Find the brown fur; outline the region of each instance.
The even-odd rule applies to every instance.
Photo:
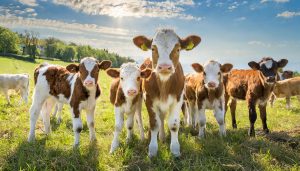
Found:
[[[226,98],[225,107],[228,102],[229,96],[235,98],[231,104],[232,124],[234,128],[236,128],[235,117],[236,102],[235,99],[239,99],[246,100],[248,104],[250,125],[249,135],[253,136],[255,135],[254,126],[255,121],[257,116],[255,106],[257,102],[260,102],[259,106],[261,113],[261,118],[263,122],[263,128],[266,133],[270,132],[267,127],[266,120],[266,103],[269,98],[274,87],[274,85],[267,84],[265,79],[262,73],[258,70],[233,70],[227,75],[225,83],[226,91],[225,100]]]
[[[168,95],[172,95],[176,96],[177,100],[179,101],[182,92],[184,87],[184,81],[185,79],[182,68],[180,63],[178,63],[174,74],[165,82],[161,82],[158,76],[155,72],[152,72],[152,73],[148,79],[144,79],[143,84],[143,90],[146,94],[146,106],[148,111],[150,122],[150,126],[152,130],[156,125],[155,114],[151,109],[153,104],[153,99],[158,98],[165,100],[167,99]],[[149,60],[146,59],[144,63]]]
[[[282,97],[291,96],[300,95],[300,77],[296,77],[288,79],[282,81],[278,81],[275,86],[273,91],[277,98],[278,97]]]
[[[77,118],[78,118],[80,114],[79,107],[80,102],[88,99],[89,95],[89,93],[87,89],[84,86],[80,78],[77,78],[75,82],[74,91],[72,95],[71,102],[70,100],[70,105],[73,109],[73,111],[76,119]]]

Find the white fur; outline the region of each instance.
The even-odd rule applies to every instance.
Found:
[[[210,82],[214,82],[218,88],[219,84],[220,75],[217,73],[221,72],[220,68],[220,64],[218,62],[214,61],[209,61],[205,63],[203,67],[204,67],[204,71],[206,74],[206,76],[204,78],[205,87],[208,88],[208,85],[206,85]]]
[[[139,91],[140,87],[140,81],[137,81],[137,78],[140,77],[141,73],[139,67],[134,63],[126,63],[122,65],[120,69],[120,77],[123,78],[120,83],[125,96],[128,97],[128,96],[127,92],[130,90],[134,90],[137,92]]]
[[[171,29],[158,29],[154,37],[153,38],[152,45],[156,45],[158,52],[159,57],[158,60],[155,70],[157,70],[157,67],[161,64],[167,64],[173,67],[172,71],[174,74],[175,70],[175,66],[173,64],[171,59],[170,58],[170,54],[173,49],[174,49],[175,45],[175,44],[179,43],[179,40],[177,34]],[[162,81],[167,79],[161,78],[161,79]],[[168,76],[164,76],[169,78],[170,76],[169,74]],[[163,75],[159,74],[159,78],[160,77]]]
[[[20,91],[21,96],[22,98],[19,103],[20,105],[23,99],[26,103],[28,102],[28,98],[29,90],[28,91],[29,83],[29,75],[27,74],[0,74],[0,92],[4,92],[3,93],[5,96],[8,103],[10,103],[10,100],[8,92],[10,90]]]
[[[171,142],[170,147],[171,153],[175,156],[180,156],[180,146],[178,140],[178,134],[180,119],[180,115],[181,107],[183,103],[183,92],[179,101],[177,101],[176,96],[171,96],[170,94],[166,100],[159,99],[155,99],[153,102],[153,110],[156,115],[157,128],[151,130],[151,140],[149,146],[149,157],[156,156],[158,148],[157,139],[158,130],[160,130],[160,134],[164,134],[164,130],[159,128],[163,128],[164,120],[163,122],[164,116],[159,116],[162,115],[168,114],[168,126],[171,132]],[[171,130],[174,129],[175,127],[175,130]]]
[[[271,69],[273,64],[273,61],[272,60],[269,60],[265,61],[260,65],[264,64],[265,65],[267,69]]]

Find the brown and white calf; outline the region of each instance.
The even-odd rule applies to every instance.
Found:
[[[206,62],[203,66],[198,63],[193,63],[192,66],[197,73],[188,75],[186,78],[186,82],[185,95],[187,99],[189,110],[189,123],[193,123],[194,128],[198,123],[199,127],[199,137],[203,138],[205,134],[206,120],[205,109],[212,109],[215,117],[220,127],[219,133],[222,137],[226,135],[225,123],[224,119],[225,111],[225,99],[224,95],[225,93],[225,89],[223,81],[223,73],[227,73],[232,69],[233,65],[227,63],[222,65],[216,61],[212,60]],[[195,117],[197,121],[192,121]]]
[[[4,92],[3,93],[5,96],[8,103],[9,104],[10,104],[10,100],[8,92],[10,90],[20,91],[21,96],[22,98],[19,103],[20,105],[23,99],[24,100],[26,104],[28,100],[29,88],[29,75],[27,74],[0,74],[0,92]]]
[[[140,131],[140,137],[142,141],[144,138],[144,130],[143,126],[141,113],[142,103],[142,90],[141,88],[142,78],[147,78],[151,73],[151,69],[148,69],[141,71],[138,66],[134,63],[126,63],[121,66],[119,70],[111,68],[107,70],[107,74],[112,77],[115,78],[112,82],[110,90],[110,102],[114,105],[115,121],[115,126],[114,137],[111,146],[110,153],[112,153],[118,148],[119,144],[119,135],[123,127],[124,118],[124,114],[128,115],[127,116],[126,126],[127,130],[127,139],[126,137],[127,143],[131,139],[133,132],[134,119],[134,115],[136,115]]]
[[[251,136],[255,136],[254,124],[257,118],[256,105],[258,105],[263,126],[264,133],[270,133],[266,123],[267,117],[266,109],[267,103],[275,84],[277,80],[277,74],[279,68],[283,68],[288,62],[288,60],[284,59],[279,60],[278,62],[269,57],[267,57],[262,59],[259,63],[252,61],[247,64],[253,69],[251,70],[233,70],[229,73],[227,78],[225,80],[226,93],[225,97],[227,106],[227,104],[230,96],[232,98],[230,105],[232,120],[232,124],[233,128],[237,128],[235,115],[237,100],[238,99],[247,101],[249,114],[250,126],[248,134]]]
[[[34,75],[35,85],[32,104],[30,110],[30,130],[28,140],[29,142],[35,139],[35,126],[39,115],[41,114],[43,118],[45,126],[45,133],[50,133],[50,114],[51,110],[57,101],[61,103],[66,103],[70,105],[71,112],[75,137],[74,145],[77,146],[79,143],[79,135],[82,129],[81,112],[84,108],[87,114],[87,119],[90,135],[90,139],[92,140],[96,139],[94,125],[94,116],[96,100],[100,95],[100,89],[98,83],[99,70],[101,69],[105,70],[111,66],[111,61],[103,61],[99,63],[95,58],[89,57],[81,59],[80,64],[71,64],[66,67],[55,65],[45,64],[41,65],[35,70]]]
[[[273,92],[274,97],[273,95],[271,98],[271,103],[272,107],[275,99],[276,98],[286,98],[286,108],[289,109],[291,108],[290,99],[293,96],[297,96],[299,103],[300,101],[300,77],[295,77],[293,78],[287,79],[276,82]]]
[[[178,133],[180,121],[180,113],[183,101],[184,75],[179,59],[181,50],[191,50],[199,44],[201,40],[199,36],[191,35],[184,39],[179,38],[177,34],[171,29],[158,29],[154,37],[150,39],[144,36],[138,36],[133,39],[134,44],[141,49],[145,51],[152,48],[152,56],[150,64],[144,64],[152,67],[152,72],[151,76],[143,81],[143,88],[146,106],[148,112],[151,132],[151,140],[149,146],[149,156],[152,157],[157,155],[158,148],[157,137],[158,133],[161,140],[164,140],[165,136],[164,131],[164,120],[168,115],[168,124],[171,134],[171,140],[170,149],[172,154],[176,156],[180,156],[180,147],[178,139]]]

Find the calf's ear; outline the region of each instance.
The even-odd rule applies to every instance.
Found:
[[[141,77],[143,78],[147,78],[151,75],[152,71],[152,70],[147,68],[147,69],[141,71]]]
[[[230,71],[233,67],[233,65],[229,63],[226,63],[220,66],[222,67],[220,68],[223,73],[226,73]]]
[[[68,64],[70,65],[66,66],[66,68],[69,72],[74,73],[78,72],[79,70],[79,65],[73,64]]]
[[[198,63],[194,63],[191,65],[195,71],[199,73],[203,72],[204,68],[203,70],[203,66]]]
[[[287,59],[282,59],[278,61],[277,64],[279,68],[283,68],[284,67],[287,65],[288,61]]]
[[[195,47],[201,42],[201,38],[199,36],[195,35],[191,35],[183,39],[178,40],[180,41],[181,49],[184,49],[188,51],[189,50],[191,50]]]
[[[141,36],[137,36],[133,38],[133,42],[136,46],[144,51],[148,51],[146,50],[151,49],[152,40],[147,38],[147,37],[140,35]]]
[[[98,67],[101,69],[105,70],[111,67],[112,62],[108,60],[105,60],[101,61],[99,64],[98,62]]]
[[[106,71],[109,76],[113,78],[118,78],[120,75],[120,73],[117,69],[111,68]]]
[[[252,61],[247,64],[254,70],[259,70],[260,69],[260,65],[256,62],[254,61]]]

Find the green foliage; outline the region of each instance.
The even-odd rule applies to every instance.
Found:
[[[6,28],[0,26],[0,52],[4,53],[18,53],[18,48],[20,40],[19,39],[18,35],[15,33]]]
[[[63,120],[61,124],[57,124],[57,119],[51,116],[51,127],[52,131],[49,135],[45,135],[42,119],[37,122],[36,131],[36,141],[32,143],[27,143],[27,137],[29,130],[29,110],[32,98],[28,104],[17,105],[20,97],[16,94],[11,95],[12,105],[7,105],[4,95],[0,95],[0,170],[271,170],[300,170],[300,126],[300,106],[296,98],[292,98],[293,109],[289,110],[285,109],[285,99],[276,100],[274,109],[268,106],[268,125],[271,132],[268,137],[258,133],[263,129],[258,115],[255,127],[258,134],[255,138],[247,137],[247,131],[249,124],[247,105],[243,100],[237,103],[237,119],[238,129],[231,129],[231,123],[230,112],[227,112],[226,119],[227,137],[222,138],[218,137],[218,128],[217,123],[211,111],[207,111],[207,133],[205,139],[200,140],[195,136],[191,136],[191,128],[181,126],[179,132],[179,138],[182,156],[175,159],[170,153],[170,133],[166,133],[167,137],[166,142],[159,142],[158,156],[151,160],[147,155],[149,140],[141,141],[139,137],[139,132],[135,124],[134,129],[134,136],[132,142],[126,143],[126,129],[123,130],[120,136],[120,147],[111,156],[109,152],[110,144],[113,138],[114,124],[114,110],[109,101],[109,86],[112,80],[105,72],[101,71],[99,77],[99,83],[102,89],[101,95],[96,104],[95,123],[97,142],[90,142],[85,112],[82,116],[84,126],[81,135],[81,143],[79,148],[72,148],[73,139],[72,122],[69,107],[65,104],[62,116]],[[33,92],[33,74],[34,68],[46,60],[37,59],[35,63],[0,57],[0,73],[28,73],[30,77],[30,96]],[[142,112],[145,132],[149,131],[149,122],[147,112],[144,105]],[[61,61],[50,61],[46,62],[65,66],[69,64]],[[167,132],[167,127],[166,122],[165,128]]]

